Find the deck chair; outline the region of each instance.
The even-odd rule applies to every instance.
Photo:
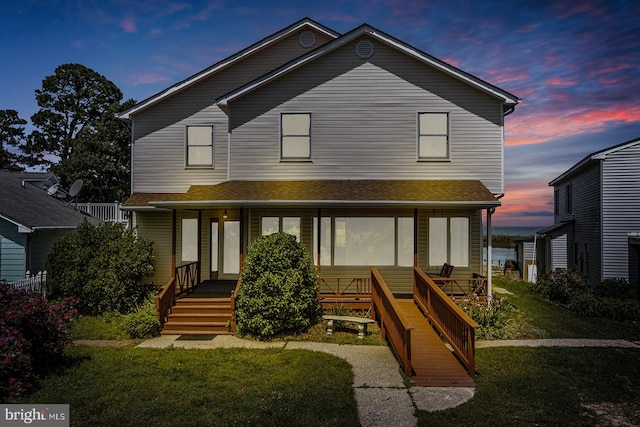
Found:
[[[441,289],[444,291],[445,290],[444,288],[447,283],[447,281],[437,279],[440,278],[450,278],[453,270],[454,266],[447,263],[444,263],[437,277],[433,279],[434,283]]]

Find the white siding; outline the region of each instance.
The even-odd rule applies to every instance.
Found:
[[[602,163],[603,176],[602,191],[602,199],[603,219],[602,223],[603,259],[603,278],[623,278],[628,279],[629,262],[628,257],[628,243],[627,232],[640,232],[640,144],[636,144],[609,154]]]
[[[368,62],[357,58],[354,53],[355,41],[231,103],[232,137],[231,180],[275,179],[462,179],[480,179],[492,192],[502,192],[502,118],[500,102],[393,49],[376,42],[376,54]],[[451,161],[417,161],[417,112],[449,112],[451,122]],[[312,116],[312,162],[281,162],[279,158],[279,120],[281,112],[310,112]]]
[[[556,237],[551,240],[551,250],[552,254],[551,263],[551,269],[552,271],[559,268],[563,269],[567,268],[567,237],[566,233]]]
[[[193,184],[215,184],[225,180],[227,176],[227,116],[215,104],[216,98],[309,51],[298,43],[299,32],[295,32],[282,40],[236,63],[187,89],[168,98],[157,104],[134,115],[133,122],[134,143],[132,152],[133,178],[133,192],[184,192]],[[214,125],[214,168],[185,169],[185,128],[186,124],[201,124]],[[317,46],[329,40],[327,36],[316,32]]]

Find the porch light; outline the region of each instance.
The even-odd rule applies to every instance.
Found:
[[[225,209],[223,215],[223,219],[227,219],[227,209]]]

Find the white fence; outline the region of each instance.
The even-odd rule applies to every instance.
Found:
[[[34,275],[31,275],[29,271],[27,271],[24,279],[19,280],[11,282],[8,282],[8,285],[13,287],[13,288],[31,291],[34,291],[42,293],[43,297],[46,297],[46,281],[47,275],[46,271],[43,272],[41,271]]]
[[[106,221],[115,222],[127,223],[129,219],[129,212],[121,209],[122,204],[115,202],[117,203],[77,203],[77,208],[95,217],[102,219]]]

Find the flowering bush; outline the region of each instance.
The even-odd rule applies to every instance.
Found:
[[[32,387],[38,376],[57,364],[63,352],[65,345],[70,342],[68,327],[76,313],[73,300],[69,299],[57,304],[52,304],[42,297],[40,293],[14,289],[8,285],[0,283],[0,328],[2,332],[0,340],[0,399],[10,395],[19,396]]]
[[[586,292],[589,288],[588,280],[580,274],[571,270],[565,269],[557,269],[552,272],[539,277],[534,286],[535,291],[542,294],[546,299],[563,304],[568,304],[572,298],[581,293]]]
[[[487,300],[474,294],[470,294],[457,301],[457,305],[481,327],[476,330],[475,339],[495,339],[506,338],[506,328],[510,322],[512,307],[506,296],[498,299]]]

